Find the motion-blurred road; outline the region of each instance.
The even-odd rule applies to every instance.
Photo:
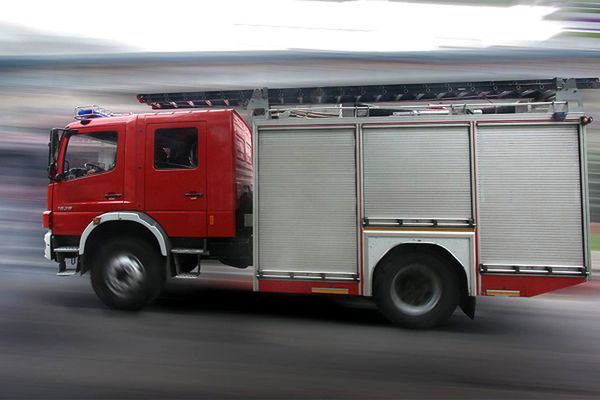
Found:
[[[431,331],[407,331],[390,326],[367,301],[300,296],[256,294],[240,290],[223,289],[217,267],[209,267],[204,279],[172,282],[156,303],[139,314],[109,311],[95,298],[87,277],[57,278],[51,265],[0,265],[0,398],[200,398],[416,398],[600,398],[600,280],[532,299],[480,298],[476,319],[472,321],[458,311],[442,329]],[[248,287],[248,274],[240,274],[234,279],[238,289]]]

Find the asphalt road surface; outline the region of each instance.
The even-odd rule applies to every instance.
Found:
[[[226,289],[221,274],[208,272],[202,279],[172,282],[163,296],[141,313],[116,312],[105,308],[94,296],[87,277],[60,278],[45,264],[12,266],[0,265],[0,398],[32,398],[55,399],[82,398],[267,398],[384,398],[567,398],[600,399],[600,280],[531,299],[481,298],[474,322],[458,311],[443,328],[431,331],[411,331],[393,327],[384,320],[369,302],[334,298],[259,294],[240,290],[248,287],[248,275],[236,275]]]

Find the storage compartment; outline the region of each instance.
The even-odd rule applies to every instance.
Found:
[[[481,125],[477,132],[477,160],[480,262],[491,271],[567,274],[582,274],[584,265],[583,218],[581,185],[580,152],[578,125],[573,124],[515,125]],[[528,266],[555,267],[530,270]]]
[[[258,193],[257,198],[257,260],[260,273],[267,277],[299,277],[298,272],[319,272],[314,278],[333,278],[337,277],[355,279],[357,271],[357,224],[355,128],[334,128],[310,128],[297,127],[257,130],[255,159]]]
[[[468,224],[472,217],[470,142],[468,126],[446,126],[363,127],[364,155],[364,214],[370,223],[397,223],[400,219],[404,224],[418,220],[433,220],[439,223]]]

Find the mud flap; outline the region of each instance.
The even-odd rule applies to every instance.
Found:
[[[476,297],[474,296],[465,296],[461,302],[460,305],[461,310],[471,319],[473,320],[475,316],[476,304]]]

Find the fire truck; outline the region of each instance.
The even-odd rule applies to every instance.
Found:
[[[141,114],[113,114],[98,107],[76,108],[76,121],[50,131],[47,208],[42,215],[46,258],[57,261],[59,276],[90,273],[93,291],[109,308],[138,310],[158,296],[167,278],[200,276],[205,260],[218,260],[223,269],[251,268],[254,291],[371,297],[385,317],[400,327],[429,328],[442,323],[459,307],[473,319],[476,296],[533,296],[584,282],[590,278],[590,244],[585,142],[585,126],[593,120],[583,112],[580,89],[598,87],[598,79],[552,79],[547,80],[266,89],[144,94],[137,97],[155,111]]]

